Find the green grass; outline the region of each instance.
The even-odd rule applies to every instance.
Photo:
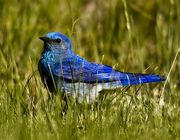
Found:
[[[179,41],[180,37],[180,1],[176,0],[153,0],[145,2],[141,0],[132,1],[128,0],[106,0],[90,1],[76,0],[72,1],[68,0],[55,1],[46,0],[42,1],[18,0],[1,0],[0,3],[0,138],[3,139],[104,139],[180,139],[180,59],[178,49],[180,45]],[[56,31],[64,33],[71,37],[74,47],[74,51],[88,60],[112,66],[123,71],[153,73],[164,75],[168,78],[165,85],[164,83],[139,86],[134,86],[126,90],[122,89],[115,91],[103,91],[104,96],[98,100],[97,104],[90,105],[84,104],[77,104],[71,100],[69,103],[69,108],[66,115],[63,115],[62,110],[64,103],[59,95],[53,98],[47,99],[50,95],[41,82],[37,69],[37,65],[42,49],[42,42],[37,38],[51,31]]]

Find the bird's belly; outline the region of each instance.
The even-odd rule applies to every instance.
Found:
[[[117,82],[101,83],[99,83],[91,84],[79,82],[75,83],[67,83],[65,82],[62,84],[58,86],[61,87],[61,91],[66,93],[68,97],[69,96],[73,96],[73,97],[78,99],[79,102],[83,102],[84,101],[88,103],[91,103],[95,101],[97,96],[100,94],[98,93],[104,89],[106,90],[119,88],[123,86],[119,85],[119,81],[115,81]]]
[[[103,89],[102,84],[90,84],[79,82],[75,83],[64,83],[63,86],[61,85],[62,86],[61,91],[66,93],[68,97],[69,96],[72,96],[78,99],[79,102],[83,102],[84,101],[88,103],[91,103],[95,101],[97,96],[98,96],[99,92]]]

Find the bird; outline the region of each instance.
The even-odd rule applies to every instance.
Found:
[[[113,90],[118,88],[147,83],[160,82],[166,79],[162,76],[154,74],[148,74],[134,73],[124,72],[116,70],[109,66],[92,62],[90,62],[87,60],[74,53],[72,43],[70,39],[64,34],[57,32],[50,32],[39,38],[44,42],[44,47],[38,64],[38,68],[42,81],[47,88],[50,92],[55,93],[59,91],[64,94],[68,97],[74,97],[80,102],[86,101],[87,103],[91,103],[96,101],[97,97],[102,90]]]

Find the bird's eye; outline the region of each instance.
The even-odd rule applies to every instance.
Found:
[[[61,42],[61,39],[57,38],[59,39],[56,39],[56,42],[59,43]]]

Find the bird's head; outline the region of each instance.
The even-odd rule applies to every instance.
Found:
[[[61,53],[72,52],[72,45],[70,40],[66,35],[56,32],[51,32],[49,33],[48,33],[44,36],[39,38],[44,41],[44,47],[45,51],[46,49],[50,50],[55,51],[58,53]]]

